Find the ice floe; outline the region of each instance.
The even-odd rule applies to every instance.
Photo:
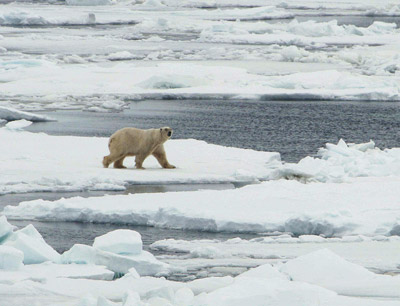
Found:
[[[359,27],[352,25],[338,25],[338,21],[334,20],[327,22],[316,22],[312,20],[301,22],[294,20],[288,24],[266,24],[262,23],[246,24],[237,23],[212,25],[203,29],[200,34],[199,41],[248,44],[252,43],[261,44],[282,44],[302,46],[314,46],[318,47],[318,44],[335,44],[339,45],[368,44],[386,44],[388,36],[392,36],[397,42],[397,36],[399,31],[395,23],[388,23],[376,21],[368,27]]]
[[[0,270],[19,270],[23,265],[24,253],[17,249],[16,248],[4,245],[0,245]]]
[[[32,225],[29,225],[24,228],[15,232],[11,233],[3,243],[5,246],[10,246],[23,252],[24,256],[23,257],[24,264],[31,264],[40,263],[48,261],[58,262],[60,255],[50,246],[45,242],[43,238],[40,234]]]
[[[103,235],[96,238],[93,244],[93,247],[101,250],[106,251],[117,254],[140,254],[142,251],[142,240],[140,235],[138,232],[130,230],[124,230],[116,230]]]
[[[1,215],[0,218],[0,243],[13,232],[14,228],[11,224],[8,223],[6,217],[3,215]]]
[[[169,266],[159,261],[150,253],[146,251],[141,251],[140,254],[126,254],[122,255],[104,251],[97,249],[97,248],[85,245],[75,244],[71,249],[63,253],[59,262],[67,264],[71,263],[82,264],[88,264],[101,265],[114,272],[122,274],[127,274],[133,267],[141,276],[169,274],[168,273]]]
[[[399,269],[396,254],[400,244],[399,236],[386,237],[376,236],[372,238],[358,235],[339,238],[325,238],[314,235],[303,235],[297,238],[286,234],[274,236],[260,237],[252,239],[243,239],[237,238],[225,240],[183,240],[167,239],[155,242],[150,246],[152,250],[169,254],[161,258],[172,266],[191,272],[192,277],[231,275],[236,275],[244,271],[239,268],[249,268],[267,263],[274,264],[292,259],[324,248],[336,253],[348,261],[379,273],[397,273]],[[225,267],[219,270],[218,267]]]
[[[347,184],[324,183],[305,184],[292,180],[271,181],[234,190],[216,191],[199,191],[179,193],[155,194],[138,194],[84,198],[78,197],[53,201],[36,200],[21,203],[17,206],[7,206],[3,212],[7,217],[14,219],[27,219],[60,221],[100,222],[141,225],[220,232],[290,232],[296,235],[309,234],[323,234],[330,237],[352,234],[377,235],[395,235],[398,227],[398,202],[399,194],[397,187],[399,179],[391,176],[390,180],[382,178],[358,178]],[[241,213],[246,209],[246,214]]]
[[[387,302],[380,302],[376,300],[364,300],[340,296],[333,291],[327,290],[319,286],[313,285],[307,282],[301,282],[289,280],[277,270],[267,264],[236,277],[233,283],[225,287],[218,289],[206,294],[197,296],[195,301],[195,305],[243,305],[250,301],[254,305],[265,305],[266,302],[269,305],[317,305],[321,303],[325,305],[369,305],[380,304],[384,305]],[[391,286],[396,286],[397,278],[389,276]],[[370,295],[374,296],[373,290]]]
[[[0,162],[3,174],[0,178],[0,194],[42,191],[114,190],[124,190],[127,184],[196,183],[256,182],[268,178],[275,166],[280,163],[280,153],[266,152],[261,152],[243,149],[222,147],[191,139],[183,140],[171,140],[166,143],[166,150],[170,160],[179,169],[169,170],[162,169],[153,157],[149,157],[144,164],[146,171],[111,169],[103,169],[101,163],[103,156],[108,155],[107,138],[89,137],[64,137],[10,130],[3,127],[0,131],[2,140],[8,143],[8,149],[0,152]],[[133,168],[134,161],[127,159],[126,164],[129,168]],[[213,156],[211,163],[209,156]]]
[[[33,122],[23,119],[19,119],[21,120],[17,120],[9,122],[6,124],[6,128],[10,130],[21,130],[25,128],[26,127],[30,126],[32,123]]]
[[[395,277],[388,275],[377,275],[357,265],[348,262],[325,248],[324,249],[310,254],[304,255],[289,261],[280,268],[281,271],[290,276],[292,280],[305,282],[318,285],[334,291],[340,294],[350,296],[360,296],[398,298],[400,297],[400,276]]]
[[[6,120],[7,121],[11,121],[24,119],[33,122],[40,122],[53,121],[55,120],[45,116],[28,112],[20,111],[16,109],[7,107],[0,106],[0,119]]]
[[[348,144],[342,139],[336,144],[326,144],[326,148],[321,148],[318,152],[320,158],[306,157],[301,160],[296,164],[289,163],[285,165],[277,171],[277,175],[288,178],[297,178],[301,180],[308,181],[306,180],[325,182],[343,182],[352,177],[365,177],[372,176],[376,177],[387,176],[400,176],[400,152],[399,148],[387,149],[382,150],[376,147],[373,141],[362,144]]]

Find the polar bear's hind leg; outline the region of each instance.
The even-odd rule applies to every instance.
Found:
[[[122,158],[115,161],[114,164],[114,168],[117,168],[122,169],[126,168],[123,164],[123,162],[125,158],[125,156],[123,157]]]
[[[104,157],[103,160],[103,166],[106,168],[108,168],[109,165],[114,162],[121,159],[122,158],[123,160],[124,156],[120,154],[117,155],[112,153],[109,155]]]

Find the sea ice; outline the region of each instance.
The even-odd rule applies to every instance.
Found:
[[[112,271],[106,269],[104,266],[94,265],[66,264],[57,264],[50,262],[46,262],[39,264],[24,265],[17,271],[0,271],[0,284],[8,284],[12,285],[25,280],[32,280],[44,283],[50,281],[55,278],[89,279],[98,280],[113,280],[115,275]]]
[[[305,157],[296,164],[288,163],[277,169],[276,176],[292,179],[297,177],[300,180],[309,181],[332,182],[346,182],[352,177],[367,177],[396,176],[400,176],[400,152],[399,148],[387,149],[382,150],[376,147],[373,141],[362,144],[348,144],[342,139],[336,144],[326,144],[326,148],[321,148],[318,152],[319,158]]]
[[[215,191],[209,190],[174,193],[120,195],[86,198],[78,197],[53,201],[36,200],[21,203],[17,206],[6,206],[2,212],[8,217],[15,219],[29,219],[59,221],[104,222],[154,226],[168,228],[223,232],[290,232],[296,235],[314,234],[332,237],[360,234],[371,236],[391,234],[399,223],[397,212],[398,208],[399,189],[397,188],[400,178],[392,175],[390,179],[383,177],[354,178],[348,183],[301,183],[295,180],[283,180],[269,181],[232,190]],[[242,214],[244,208],[247,214]],[[212,256],[219,255],[214,252]]]
[[[178,167],[173,170],[166,170],[161,168],[155,158],[151,157],[147,158],[143,166],[150,170],[143,171],[112,169],[104,169],[101,163],[103,156],[108,155],[107,138],[89,137],[54,136],[43,134],[20,131],[11,131],[6,128],[0,128],[0,138],[8,144],[8,149],[0,151],[0,166],[3,174],[0,178],[0,194],[42,191],[119,190],[124,190],[126,185],[131,184],[221,183],[234,182],[252,183],[268,178],[276,166],[281,163],[279,153],[269,152],[260,152],[252,150],[224,147],[192,139],[180,140],[170,140],[165,145],[169,160]],[[134,164],[133,158],[128,158],[124,163],[131,169]],[[238,175],[240,170],[246,172],[246,176]]]
[[[64,252],[61,256],[61,262],[66,264],[70,263],[103,265],[107,267],[108,269],[117,273],[125,274],[129,272],[130,269],[134,268],[141,276],[162,274],[168,272],[169,266],[159,261],[150,253],[146,251],[142,251],[140,254],[134,255],[133,254],[127,255],[121,255],[96,249],[96,248],[85,245],[76,244],[68,251]]]
[[[3,215],[1,215],[0,218],[0,245],[13,231],[14,227],[9,223],[8,224],[7,218]]]
[[[0,119],[3,119],[7,121],[19,120],[24,119],[33,122],[37,122],[54,121],[54,120],[46,116],[35,114],[33,113],[20,111],[16,109],[8,107],[4,107],[0,106]]]
[[[18,270],[23,266],[24,253],[17,249],[9,246],[4,245],[0,245],[0,270]],[[1,271],[0,271],[0,275],[1,275]]]
[[[33,122],[23,119],[19,119],[21,120],[17,120],[9,122],[6,124],[6,128],[10,130],[20,130],[31,125],[32,123]]]
[[[226,274],[237,274],[234,270],[227,270],[232,267],[254,267],[261,264],[282,262],[325,248],[334,252],[350,262],[364,267],[377,273],[399,272],[396,254],[400,244],[400,238],[396,236],[380,238],[380,236],[368,237],[358,235],[354,236],[345,236],[341,238],[325,238],[318,236],[300,236],[300,239],[286,235],[259,237],[249,240],[237,238],[224,241],[218,240],[181,240],[167,239],[155,242],[149,247],[152,250],[177,254],[162,260],[173,266],[194,272],[200,277],[206,271],[206,275],[211,276],[213,267],[220,265],[227,268]],[[192,252],[199,249],[213,249],[218,256],[211,257],[206,253]]]
[[[378,275],[369,271],[364,268],[347,261],[327,249],[324,249],[290,260],[279,269],[291,277],[292,280],[305,282],[318,285],[334,291],[340,294],[350,296],[358,296],[379,297],[396,298],[400,298],[400,276]]]
[[[132,230],[122,229],[118,229],[120,230],[115,230],[104,235],[95,238],[93,245],[93,247],[100,250],[109,252],[117,254],[128,254],[137,255],[141,254],[142,250],[142,241],[140,233]]]
[[[77,6],[90,6],[105,5],[109,5],[113,3],[115,3],[115,1],[111,0],[66,0],[66,4],[68,5]]]
[[[32,225],[28,225],[28,226],[9,235],[3,243],[4,245],[13,247],[23,252],[24,256],[24,264],[31,264],[40,263],[48,261],[58,262],[60,255],[50,246],[46,243],[38,231]]]

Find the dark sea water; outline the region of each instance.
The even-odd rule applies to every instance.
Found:
[[[283,160],[289,162],[296,162],[305,157],[315,155],[320,147],[328,142],[336,144],[341,137],[347,142],[362,143],[373,139],[379,148],[400,147],[400,102],[357,102],[345,101],[341,102],[327,101],[244,101],[184,100],[150,101],[132,102],[129,109],[118,113],[99,113],[76,111],[60,111],[40,113],[56,118],[57,122],[34,123],[27,130],[58,135],[97,136],[107,137],[120,128],[130,126],[144,129],[165,126],[174,128],[174,139],[193,138],[220,145],[254,149],[255,150],[280,152]]]

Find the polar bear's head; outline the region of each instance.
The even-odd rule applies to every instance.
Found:
[[[167,140],[170,138],[171,138],[173,131],[170,127],[162,127],[161,129],[160,127],[161,136],[162,134],[162,139],[166,141]]]

